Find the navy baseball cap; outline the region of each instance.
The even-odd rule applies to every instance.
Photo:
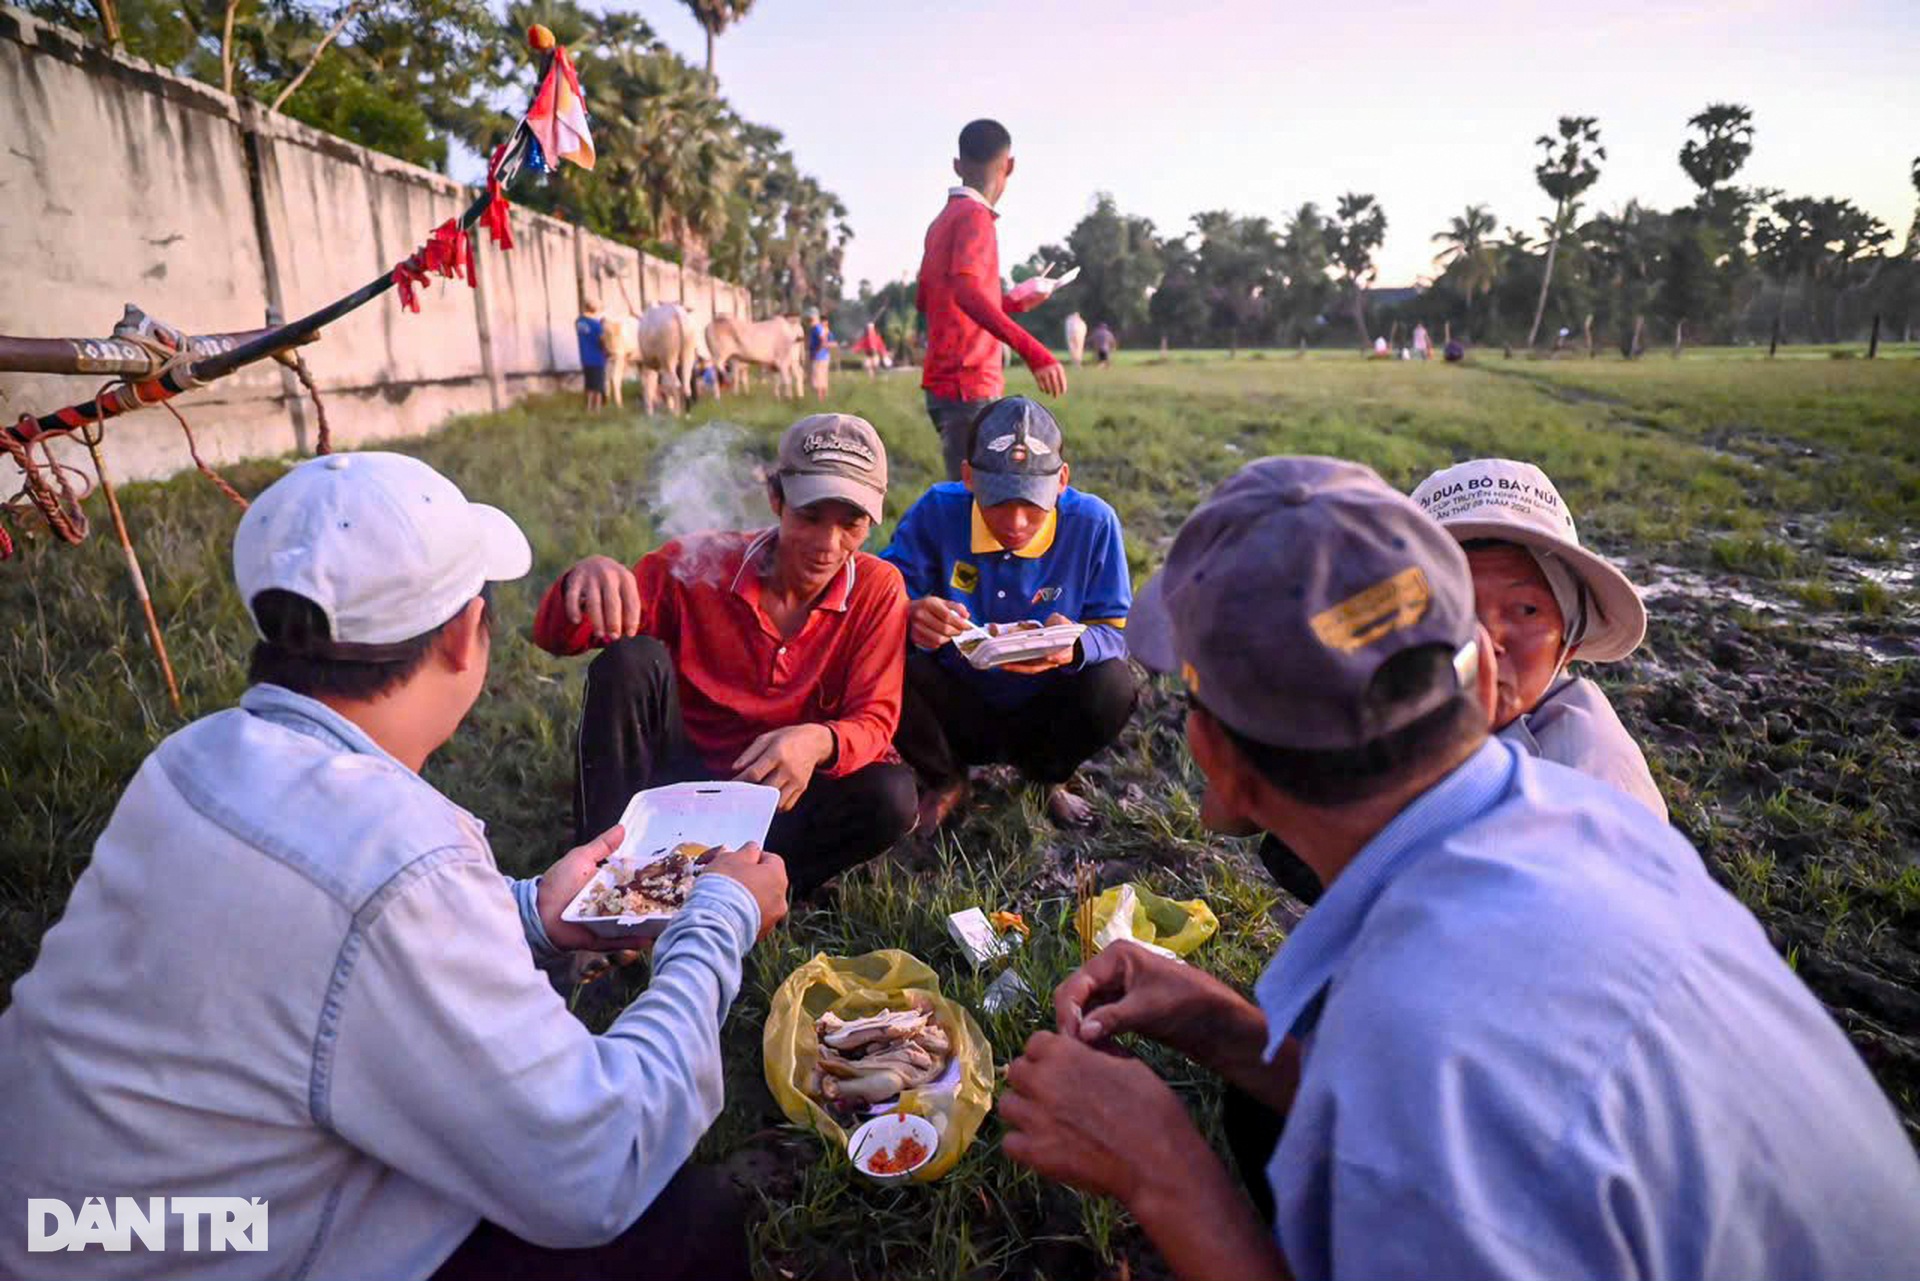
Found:
[[[1476,605],[1466,556],[1452,536],[1412,501],[1363,465],[1322,457],[1276,457],[1254,461],[1217,487],[1181,525],[1162,571],[1144,585],[1129,616],[1128,647],[1149,669],[1180,673],[1191,692],[1218,720],[1255,742],[1296,750],[1333,751],[1357,749],[1434,711],[1475,679],[1478,659]],[[1442,644],[1454,652],[1454,680],[1370,714],[1366,694],[1382,664],[1404,650]]]
[[[974,497],[982,507],[1021,500],[1051,511],[1056,505],[1059,491],[1058,476],[1065,463],[1061,429],[1049,410],[1029,398],[1016,396],[1000,399],[981,411],[970,456]]]

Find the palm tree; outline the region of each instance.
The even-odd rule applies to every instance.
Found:
[[[1306,330],[1324,313],[1333,286],[1328,274],[1330,262],[1325,221],[1315,202],[1303,202],[1289,217],[1282,234],[1279,265],[1286,282],[1283,307],[1294,325],[1294,337],[1304,343]]]
[[[1536,340],[1543,316],[1560,240],[1570,224],[1570,211],[1582,194],[1596,182],[1600,174],[1596,161],[1606,159],[1605,149],[1599,145],[1597,117],[1565,116],[1558,118],[1558,139],[1544,134],[1535,141],[1544,154],[1535,171],[1537,183],[1556,203],[1539,297],[1526,345],[1531,348]]]
[[[1499,278],[1499,261],[1495,246],[1490,237],[1497,228],[1497,218],[1484,204],[1467,206],[1463,214],[1452,217],[1448,229],[1433,236],[1432,240],[1445,246],[1437,259],[1465,299],[1469,323],[1474,299],[1479,294],[1490,293]]]
[[[1666,219],[1631,199],[1619,215],[1602,213],[1580,228],[1580,238],[1592,263],[1594,283],[1603,285],[1609,292],[1613,322],[1619,327],[1619,344],[1622,355],[1630,359],[1638,355],[1645,311],[1664,263]]]
[[[715,80],[715,40],[726,28],[743,18],[751,8],[753,0],[682,0],[703,29],[706,37],[706,56],[705,73],[710,85]]]
[[[1716,190],[1731,180],[1752,152],[1754,129],[1751,110],[1743,104],[1714,103],[1688,120],[1688,124],[1702,135],[1699,139],[1689,139],[1678,154],[1681,167],[1701,190],[1702,207],[1712,206]]]
[[[1905,257],[1920,259],[1920,202],[1917,202],[1915,216],[1908,235],[1904,251]],[[1910,171],[1911,180],[1916,192],[1916,196],[1920,198],[1920,156],[1915,156]]]

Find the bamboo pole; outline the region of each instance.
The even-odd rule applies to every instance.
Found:
[[[97,432],[81,434],[88,449],[121,546],[134,592],[143,612],[151,644],[161,667],[172,704],[176,712],[184,713],[183,702],[138,556],[133,544],[113,486],[106,470]]]

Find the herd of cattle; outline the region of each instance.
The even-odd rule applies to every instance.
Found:
[[[681,304],[662,302],[638,314],[608,316],[606,325],[621,332],[609,345],[610,375],[617,387],[630,368],[640,376],[646,412],[652,414],[663,399],[669,411],[683,414],[693,395],[698,362],[703,358],[724,373],[731,389],[747,391],[751,368],[758,366],[771,371],[777,396],[799,397],[802,393],[804,336],[800,321],[789,316],[757,321],[727,316],[716,317],[701,334],[692,313]]]

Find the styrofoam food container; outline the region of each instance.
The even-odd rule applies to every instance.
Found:
[[[671,920],[674,913],[587,915],[585,899],[594,888],[629,880],[634,871],[666,856],[684,842],[731,848],[765,840],[780,799],[779,788],[740,782],[704,782],[669,785],[636,793],[620,818],[626,833],[620,846],[562,913],[562,920],[582,924],[600,937],[641,940],[659,935]]]
[[[952,638],[955,646],[962,646],[980,636],[988,637],[971,650],[961,650],[975,669],[985,669],[1042,657],[1073,644],[1085,633],[1087,627],[1078,623],[1063,623],[1049,626],[1033,626],[1007,625],[1014,628],[993,636],[986,627],[975,627]]]
[[[905,1181],[935,1157],[939,1144],[938,1131],[932,1123],[919,1116],[891,1113],[875,1117],[855,1129],[848,1139],[848,1153],[856,1169],[873,1181],[885,1184]],[[868,1169],[865,1161],[885,1150],[889,1150],[910,1135],[924,1147],[924,1156],[909,1169],[884,1175]]]

